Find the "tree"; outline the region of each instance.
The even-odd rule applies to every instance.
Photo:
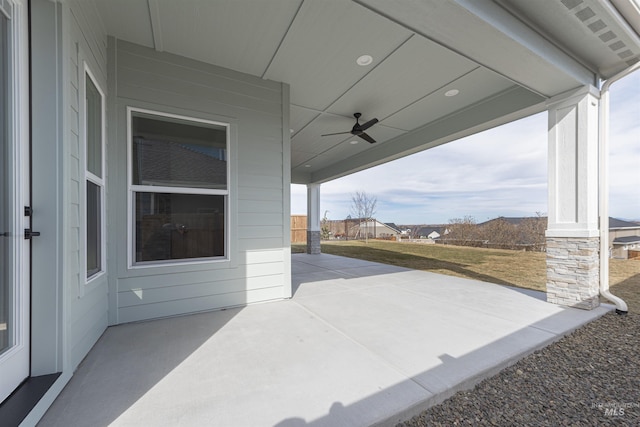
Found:
[[[454,244],[463,245],[469,245],[474,241],[478,241],[478,232],[475,218],[471,216],[466,216],[463,218],[456,218],[450,219],[447,228],[449,232],[444,240],[450,241]]]
[[[359,219],[361,225],[364,218],[365,223],[365,242],[368,242],[368,225],[370,220],[372,219],[376,212],[377,198],[368,194],[364,191],[358,192],[352,195],[351,211],[352,215]]]
[[[543,213],[537,212],[535,217],[525,219],[520,226],[522,239],[526,244],[531,245],[533,251],[544,251],[546,246],[546,240],[545,233],[547,226],[547,219]]]
[[[510,223],[503,216],[486,223],[478,229],[478,235],[479,239],[485,241],[492,247],[496,247],[506,249],[513,249],[517,248],[519,243],[521,243],[519,237],[518,226]]]
[[[326,210],[323,217],[321,221],[321,239],[326,240],[330,239],[331,233],[330,226],[328,217],[327,216],[328,210]]]

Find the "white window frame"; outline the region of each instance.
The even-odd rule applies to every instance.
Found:
[[[127,126],[127,166],[128,186],[127,209],[128,215],[127,224],[128,269],[139,269],[159,267],[193,265],[197,264],[230,262],[230,235],[231,231],[230,208],[231,166],[231,124],[229,123],[170,113],[149,109],[127,106],[126,112]],[[215,189],[163,186],[133,185],[133,150],[132,117],[135,112],[163,118],[176,119],[191,122],[224,127],[226,132],[225,138],[227,158],[226,165],[226,189]],[[166,193],[204,195],[219,195],[224,196],[224,256],[215,257],[179,259],[135,262],[135,196],[136,192],[155,193]]]
[[[82,184],[82,195],[81,195],[83,215],[82,237],[83,241],[82,268],[85,286],[90,284],[100,277],[106,274],[106,199],[106,152],[105,147],[106,125],[106,101],[105,94],[86,61],[82,61],[83,65],[83,72],[80,84],[81,92],[79,96],[81,104],[80,113],[81,130],[82,162],[84,173],[84,178]],[[102,177],[99,177],[89,171],[87,161],[88,146],[87,123],[86,116],[87,112],[86,97],[86,80],[88,76],[100,94],[101,100],[100,106],[101,110],[101,136],[100,140],[101,162],[101,171]],[[88,224],[87,211],[87,184],[88,180],[100,188],[100,269],[88,277],[87,264],[87,228]]]

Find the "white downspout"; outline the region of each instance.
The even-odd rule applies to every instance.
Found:
[[[620,298],[609,293],[609,212],[608,208],[609,200],[609,173],[608,169],[609,151],[608,142],[609,132],[609,91],[610,87],[613,83],[639,69],[640,69],[640,62],[639,62],[610,78],[604,83],[601,89],[599,124],[599,211],[600,247],[600,295],[616,304],[616,313],[621,314],[625,314],[629,311],[626,302]]]

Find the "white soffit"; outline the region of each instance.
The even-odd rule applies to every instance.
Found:
[[[96,6],[102,20],[105,24],[109,35],[147,47],[154,48],[154,44],[152,34],[149,6],[147,0],[112,0],[108,1],[95,1]]]
[[[431,93],[386,119],[384,124],[407,130],[414,129],[416,123],[428,123],[432,122],[501,92],[515,85],[514,84],[493,72],[482,67],[479,67]],[[457,95],[450,97],[444,95],[451,89],[459,90]]]
[[[383,119],[477,67],[477,64],[418,35],[415,35],[335,102],[327,111],[347,116],[356,111],[363,110],[372,117]],[[409,129],[420,126],[424,121],[414,123]]]
[[[541,95],[549,97],[582,85],[595,83],[594,74],[573,58],[569,57],[560,49],[491,0],[428,0],[401,2],[390,2],[386,0],[354,0],[382,15],[484,66]],[[534,9],[546,9],[555,0],[522,0],[531,4]]]
[[[348,173],[353,160],[366,157],[368,163],[379,163],[400,155],[396,143],[405,144],[403,153],[427,148],[428,132],[406,135],[415,130],[447,119],[454,113],[456,123],[475,123],[469,115],[479,115],[471,107],[487,99],[497,99],[492,108],[502,114],[513,113],[510,105],[518,105],[519,111],[544,99],[526,89],[516,92],[530,104],[522,105],[500,94],[520,83],[538,93],[551,94],[573,88],[580,84],[571,73],[560,72],[552,61],[540,63],[540,57],[465,8],[465,0],[448,1],[434,0],[393,3],[383,0],[200,0],[94,0],[111,36],[148,47],[268,79],[289,84],[290,92],[291,161],[293,182],[308,182],[314,176],[327,178]],[[374,117],[381,121],[366,132],[379,142],[370,144],[349,134],[323,137],[327,133],[348,132],[355,122],[354,112],[362,112],[361,124]],[[524,25],[491,0],[477,0],[492,10],[496,8],[505,16],[500,23]],[[359,66],[355,60],[362,55],[372,55],[372,64]],[[445,97],[444,93],[453,89],[460,91],[456,97]],[[483,66],[478,58],[489,61],[496,68]],[[441,125],[439,130],[456,127]],[[380,11],[374,13],[371,3]],[[354,138],[359,144],[349,144]]]
[[[291,132],[291,137],[293,137],[312,121],[313,119],[317,118],[320,114],[318,111],[309,109],[292,104],[290,107],[290,124],[289,122],[290,128],[293,132]]]
[[[159,7],[163,46],[164,50],[194,59],[250,74],[260,76],[264,73],[297,12],[302,0],[272,0],[266,1],[244,0],[222,1],[193,1],[157,0]]]
[[[406,132],[378,124],[367,130],[367,134],[379,142],[371,144],[358,137],[347,134],[327,136],[323,137],[319,135],[325,132],[340,132],[349,131],[356,119],[347,120],[339,116],[324,114],[302,131],[292,139],[292,168],[312,161],[313,171],[327,166],[330,159],[337,161],[341,160],[382,144]],[[293,155],[299,151],[304,152],[301,156]],[[358,144],[350,144],[353,139]]]
[[[291,103],[319,110],[323,110],[348,90],[372,69],[410,37],[411,32],[356,4],[345,0],[333,1],[305,1],[297,15],[264,77],[270,79],[289,83],[291,87]],[[373,56],[373,63],[366,68],[356,64],[356,59],[364,53]]]
[[[343,140],[342,142],[319,154],[315,157],[307,160],[304,163],[312,165],[311,172],[321,169],[327,165],[330,165],[351,157],[356,156],[374,147],[380,146],[405,132],[384,126],[378,126],[366,132],[379,142],[375,144],[371,144],[357,137],[351,136]],[[359,142],[354,145],[349,143],[352,139]],[[292,166],[296,166],[292,162]]]
[[[544,8],[538,7],[537,3],[529,0],[499,0],[502,5],[558,45],[605,79],[623,70],[640,59],[640,36],[619,14],[617,10],[606,0],[564,0],[549,2]],[[631,5],[630,0],[618,1],[613,4]],[[635,23],[640,29],[640,14]],[[632,9],[624,9],[628,15],[632,15]]]

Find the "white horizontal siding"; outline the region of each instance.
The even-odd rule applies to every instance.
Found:
[[[268,262],[242,265],[234,269],[227,268],[227,269],[196,271],[179,272],[171,274],[155,274],[148,272],[144,275],[140,275],[118,279],[118,288],[119,292],[143,289],[148,289],[165,287],[182,286],[193,284],[204,283],[213,284],[221,282],[227,282],[236,279],[244,280],[255,279],[259,281],[261,277],[272,276],[282,273],[281,261],[272,261]],[[242,286],[238,286],[238,291],[245,288]]]
[[[65,126],[67,150],[66,166],[65,199],[66,203],[65,234],[65,280],[67,304],[68,339],[69,357],[73,369],[77,366],[107,327],[107,281],[106,276],[89,286],[85,285],[84,269],[82,265],[84,246],[84,219],[81,213],[85,202],[84,185],[85,168],[80,127],[81,109],[80,89],[84,78],[84,61],[86,61],[98,80],[101,87],[106,90],[106,34],[92,4],[80,1],[71,1],[69,5],[68,24],[65,28],[69,31],[68,43],[67,98],[68,103],[65,118]]]
[[[236,162],[230,162],[232,177],[229,187],[231,226],[227,234],[232,243],[228,261],[205,262],[136,268],[128,268],[126,244],[119,243],[117,277],[112,278],[112,288],[117,296],[117,323],[161,317],[246,304],[253,302],[282,298],[284,285],[289,278],[283,243],[288,237],[288,229],[284,223],[288,202],[284,196],[283,172],[285,168],[283,136],[283,93],[281,84],[170,54],[157,52],[151,49],[113,39],[110,44],[115,60],[112,69],[115,77],[110,91],[116,98],[118,123],[109,123],[114,127],[109,133],[116,136],[109,150],[110,190],[109,203],[118,211],[114,217],[114,232],[122,243],[127,240],[127,182],[122,177],[127,177],[126,107],[131,106],[194,117],[211,118],[233,124],[232,147]]]
[[[83,304],[75,304],[71,314],[75,319],[85,319],[85,322],[74,322],[70,329],[70,335],[74,337],[71,349],[72,366],[77,366],[102,334],[107,324],[107,309],[106,286],[93,287],[82,296]]]
[[[217,309],[241,306],[253,303],[282,299],[282,286],[277,287],[244,291],[210,296],[187,299],[173,300],[155,304],[148,304],[140,306],[122,308],[118,310],[119,318],[120,323],[132,322],[149,319],[179,315],[186,313],[193,313]]]
[[[257,277],[234,279],[223,281],[209,282],[180,285],[169,285],[161,287],[141,289],[136,289],[119,292],[119,304],[121,308],[183,299],[185,295],[189,298],[196,298],[221,294],[275,287],[281,286],[283,278],[281,273],[272,275],[262,275]]]

